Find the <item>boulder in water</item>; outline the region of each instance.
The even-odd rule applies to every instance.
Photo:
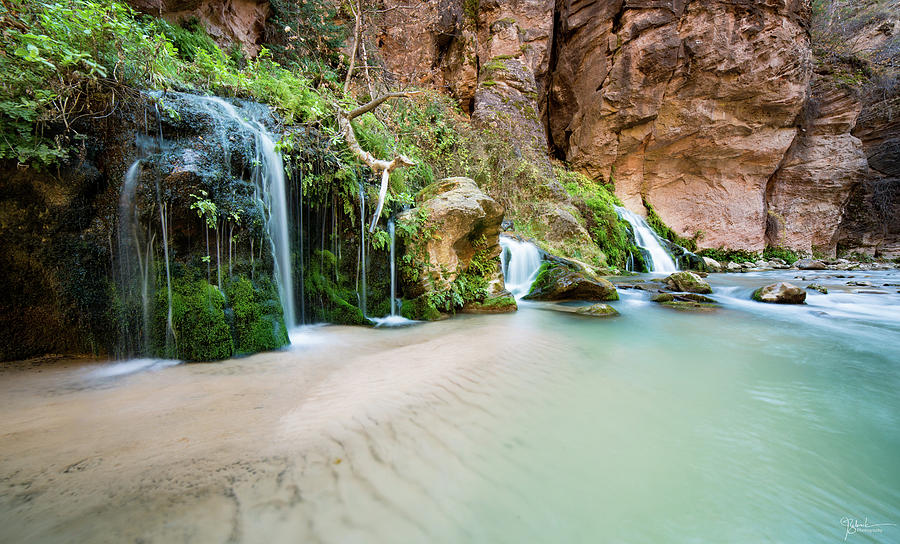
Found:
[[[820,284],[814,283],[807,285],[806,289],[814,290],[819,292],[823,294],[828,294],[828,289],[824,286]]]
[[[709,284],[694,273],[686,271],[680,271],[669,276],[664,280],[669,289],[675,291],[706,294],[713,293]]]
[[[793,263],[795,267],[801,270],[825,270],[827,267],[825,263],[819,260],[811,259],[801,259]]]
[[[618,300],[618,294],[612,283],[602,278],[591,277],[586,273],[573,270],[565,266],[554,263],[544,263],[529,293],[524,298],[534,300],[552,301],[565,300],[598,300],[603,301]]]
[[[717,261],[709,257],[702,257],[703,263],[706,269],[713,272],[718,272],[723,268],[721,264]]]
[[[769,303],[790,304],[804,304],[807,292],[805,290],[790,283],[786,282],[780,282],[762,287],[754,291],[752,295],[753,300]]]
[[[431,293],[446,293],[445,299],[454,302],[434,311],[423,309],[403,315],[412,319],[433,319],[441,312],[453,312],[461,305],[477,301],[483,305],[495,298],[502,298],[505,291],[500,264],[499,232],[504,213],[503,207],[483,192],[471,178],[454,177],[440,180],[425,187],[416,197],[417,207],[399,214],[397,222],[416,229],[418,234],[406,240],[406,253],[412,260],[403,277],[404,293],[416,299]],[[473,287],[482,292],[477,298],[466,299],[465,294],[472,292]],[[455,302],[452,293],[464,295],[462,303]],[[515,305],[506,305],[507,311],[515,310]]]
[[[612,317],[620,315],[618,311],[608,304],[602,303],[597,303],[592,305],[579,308],[575,311],[576,314],[591,317]]]

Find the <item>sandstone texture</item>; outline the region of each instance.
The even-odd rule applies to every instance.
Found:
[[[868,165],[861,141],[851,134],[862,106],[850,90],[835,84],[831,79],[816,78],[812,86],[812,95],[807,104],[811,119],[804,125],[787,154],[781,166],[770,181],[766,191],[767,217],[766,242],[772,246],[783,246],[809,253],[815,251],[833,257],[836,251],[836,234],[848,199],[855,185],[868,174]]]
[[[254,56],[258,53],[263,40],[266,20],[271,12],[268,0],[127,0],[135,9],[151,15],[161,17],[172,23],[176,23],[195,17],[202,22],[209,35],[221,45],[239,44],[249,55]]]
[[[758,250],[764,248],[764,188],[796,135],[795,119],[802,108],[810,74],[810,54],[806,26],[809,15],[807,3],[798,1],[736,2],[609,2],[585,0],[564,5],[559,13],[560,33],[554,41],[556,65],[552,65],[548,113],[551,144],[559,155],[594,178],[615,179],[616,193],[631,210],[641,210],[644,199],[652,204],[661,217],[680,234],[689,237],[700,229],[704,234],[701,244],[708,247],[727,246]]]
[[[408,286],[406,292],[413,298],[428,292],[446,290],[457,277],[468,268],[476,254],[484,261],[496,260],[495,270],[490,279],[490,293],[496,296],[504,292],[502,275],[498,258],[500,254],[499,233],[504,213],[503,207],[479,189],[472,179],[461,177],[442,179],[424,188],[416,197],[416,207],[400,215],[397,221],[412,221],[421,210],[425,210],[427,221],[423,228],[434,230],[434,236],[422,237],[421,246],[412,250],[413,254],[419,255],[421,269],[414,283]]]
[[[629,209],[642,213],[648,203],[678,235],[689,238],[700,232],[699,245],[759,251],[769,244],[827,256],[853,251],[888,257],[900,255],[900,103],[896,97],[860,96],[838,78],[814,66],[809,37],[811,11],[808,0],[716,0],[692,3],[682,0],[483,0],[438,0],[421,3],[412,11],[399,0],[387,0],[377,42],[390,76],[403,83],[429,85],[449,91],[476,122],[492,128],[517,145],[516,152],[547,151],[595,180],[614,183],[616,194]],[[861,30],[855,45],[862,53],[882,46],[900,27],[895,16]],[[590,242],[568,218],[561,215],[555,237]]]

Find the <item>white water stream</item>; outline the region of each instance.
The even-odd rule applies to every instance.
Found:
[[[536,277],[542,263],[539,249],[534,244],[501,235],[500,240],[501,249],[501,265],[505,280],[505,286],[518,300],[527,294]]]
[[[649,262],[646,263],[650,269],[650,272],[669,273],[677,271],[677,267],[673,259],[665,249],[662,240],[649,225],[644,218],[623,207],[616,206],[616,210],[619,216],[630,224],[633,228],[636,244],[647,251],[649,255]]]

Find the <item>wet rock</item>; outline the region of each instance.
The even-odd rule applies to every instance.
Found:
[[[706,304],[711,305],[716,304],[715,300],[700,294],[694,293],[659,293],[651,297],[651,301],[659,303],[669,303],[674,302],[693,303]]]
[[[828,294],[828,289],[825,287],[821,285],[816,283],[812,283],[807,286],[806,289],[814,290],[819,292],[823,294]]]
[[[824,270],[828,268],[825,263],[819,260],[811,259],[801,259],[794,263],[795,267],[801,270]]]
[[[741,264],[733,262],[729,262],[726,266],[726,270],[730,272],[737,272],[741,270],[742,270]]]
[[[592,277],[583,272],[575,271],[565,266],[553,263],[548,263],[543,266],[534,283],[530,292],[524,298],[534,300],[554,301],[565,300],[597,300],[601,301],[618,300],[618,294],[613,284],[604,279]]]
[[[847,285],[851,286],[868,287],[872,287],[873,285],[871,282],[867,281],[850,281],[852,282],[847,282]]]
[[[418,269],[415,281],[407,282],[406,291],[413,298],[429,292],[447,290],[462,272],[466,271],[477,254],[482,261],[496,261],[495,269],[488,279],[490,296],[501,296],[504,290],[498,257],[500,253],[499,232],[504,212],[503,207],[483,192],[472,179],[461,177],[441,179],[422,189],[416,197],[417,207],[398,215],[398,222],[415,221],[422,209],[427,217],[424,229],[437,228],[438,236],[423,237],[415,247],[407,247],[407,253],[421,257],[412,264]]]
[[[709,270],[713,272],[718,272],[723,268],[721,264],[717,261],[711,258],[703,256],[702,258],[704,266]]]
[[[806,294],[805,290],[787,282],[781,282],[772,284],[759,288],[753,292],[752,296],[753,300],[769,303],[790,304],[801,304],[805,302]]]
[[[618,311],[608,304],[602,303],[598,303],[590,306],[581,307],[576,310],[575,314],[592,317],[612,317],[620,315]]]
[[[485,314],[508,313],[517,311],[517,304],[515,299],[509,291],[505,291],[499,295],[487,298],[483,301],[475,301],[465,304],[461,310],[462,313],[481,314]]]
[[[682,271],[668,276],[664,281],[670,290],[676,291],[707,294],[712,293],[712,289],[708,283],[692,272]]]

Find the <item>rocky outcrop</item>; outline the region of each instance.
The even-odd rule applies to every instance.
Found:
[[[680,271],[666,277],[664,281],[670,290],[682,292],[705,294],[713,293],[709,284],[697,275],[691,272],[685,271]]]
[[[725,245],[757,250],[764,246],[764,188],[796,135],[795,120],[803,104],[809,77],[808,4],[802,1],[770,2],[612,2],[584,0],[559,5],[547,116],[551,142],[557,153],[594,178],[615,179],[616,193],[630,209],[642,209],[642,198],[652,203],[661,217],[680,234],[689,237],[700,229],[704,234],[702,245],[712,247]]]
[[[270,13],[269,0],[126,0],[135,8],[145,13],[163,18],[172,23],[177,23],[194,17],[200,20],[207,31],[216,42],[224,46],[239,44],[248,54],[255,56],[259,51],[263,38],[266,20]]]
[[[759,288],[752,293],[752,298],[758,302],[788,304],[804,304],[806,296],[806,290],[787,282],[779,282],[779,283],[767,285]]]
[[[470,269],[474,259],[479,268],[492,267],[487,271],[479,270],[479,274],[485,276],[488,281],[490,294],[496,296],[504,293],[503,280],[499,257],[501,250],[499,243],[499,232],[504,212],[503,207],[480,190],[472,179],[461,177],[442,179],[422,189],[416,198],[416,207],[405,212],[398,217],[398,222],[411,224],[421,220],[419,228],[421,234],[407,246],[407,253],[413,257],[415,271],[414,278],[407,278],[405,293],[410,297],[418,297],[427,293],[448,291],[456,280]]]
[[[831,79],[817,76],[812,85],[811,96],[807,103],[808,119],[786,155],[782,165],[769,182],[766,192],[767,216],[766,242],[772,246],[783,246],[809,254],[814,251],[833,257],[836,251],[836,235],[846,203],[853,189],[868,174],[868,166],[861,141],[851,134],[862,106],[861,102],[849,88],[839,86]]]
[[[859,138],[868,161],[869,169],[868,176],[854,188],[848,200],[836,240],[839,251],[843,253],[856,252],[886,258],[900,257],[900,95],[884,98],[877,96],[868,96],[852,135]]]
[[[532,300],[550,301],[573,300],[597,300],[601,301],[618,300],[618,294],[613,284],[604,279],[591,277],[586,273],[573,270],[563,265],[547,263],[543,267],[535,280],[529,293],[524,298]]]

